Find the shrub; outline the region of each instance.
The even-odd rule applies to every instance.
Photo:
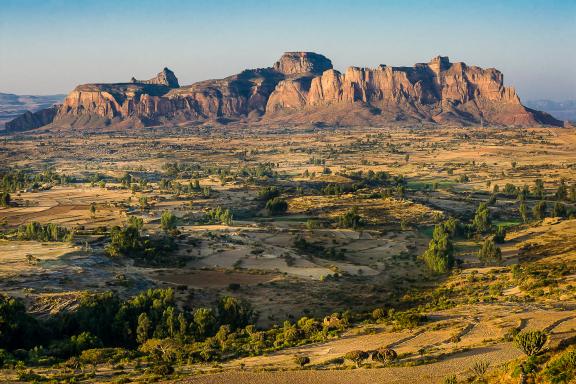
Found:
[[[306,365],[310,363],[310,358],[307,356],[295,356],[294,358],[294,362],[299,366],[302,368]]]
[[[372,353],[372,359],[379,362],[385,363],[389,363],[397,359],[398,355],[397,356],[397,352],[392,349],[388,348],[382,348]]]
[[[356,367],[360,367],[361,362],[365,360],[370,356],[367,352],[360,350],[355,350],[349,352],[344,355],[344,359],[349,360],[355,363]]]
[[[489,263],[496,262],[498,263],[502,261],[501,249],[495,245],[495,241],[492,239],[486,239],[483,244],[481,248],[478,252],[478,258],[484,263]]]
[[[342,228],[348,228],[357,229],[362,225],[362,221],[360,216],[356,207],[355,207],[342,214],[338,219],[338,226]]]
[[[576,376],[576,350],[569,350],[571,351],[566,351],[550,361],[543,374],[554,384],[569,384]]]
[[[266,209],[273,215],[277,215],[285,213],[288,209],[288,203],[284,200],[278,197],[275,197],[267,201],[266,205]]]
[[[542,331],[536,330],[528,331],[521,332],[516,336],[514,340],[517,347],[524,353],[529,357],[534,356],[540,353],[543,349],[548,339],[548,337],[546,333]]]

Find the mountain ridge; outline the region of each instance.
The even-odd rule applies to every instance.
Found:
[[[178,123],[211,121],[278,122],[289,124],[382,125],[395,121],[426,122],[441,124],[492,124],[510,126],[548,125],[563,126],[563,122],[546,113],[525,107],[513,88],[504,86],[503,73],[493,68],[485,69],[459,62],[453,64],[446,56],[437,56],[427,63],[418,63],[410,67],[394,67],[382,65],[375,68],[349,67],[343,73],[333,69],[331,60],[315,52],[286,52],[271,67],[245,70],[238,74],[219,79],[201,81],[190,85],[180,86],[174,73],[166,68],[151,80],[131,80],[125,83],[78,85],[65,99],[48,124],[72,128],[99,127],[121,123],[140,126],[159,125],[168,122]],[[9,130],[23,130],[36,128],[38,124],[29,124],[35,116],[20,116],[5,126]]]

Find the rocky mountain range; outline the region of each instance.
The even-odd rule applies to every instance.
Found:
[[[271,67],[247,70],[223,79],[201,81],[190,85],[180,86],[174,73],[166,68],[151,80],[137,80],[133,78],[127,83],[79,85],[71,92],[60,106],[21,116],[6,124],[6,129],[14,131],[31,129],[48,124],[64,127],[100,127],[113,124],[144,126],[174,123],[217,121],[221,123],[240,122],[254,122],[292,124],[368,125],[381,125],[394,121],[433,122],[441,124],[490,124],[510,126],[551,125],[561,127],[564,123],[548,114],[525,107],[513,88],[504,86],[502,73],[493,68],[485,69],[460,63],[451,63],[447,57],[437,56],[427,63],[418,63],[411,67],[396,67],[381,65],[376,68],[350,67],[342,73],[334,69],[330,60],[324,56],[313,52],[287,52]]]

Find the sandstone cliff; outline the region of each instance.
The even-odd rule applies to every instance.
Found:
[[[236,120],[293,123],[324,123],[342,125],[369,124],[385,124],[391,121],[403,120],[463,124],[494,124],[514,126],[545,124],[561,126],[561,122],[544,113],[523,107],[514,89],[504,86],[502,73],[493,68],[485,69],[460,63],[451,63],[448,58],[439,56],[426,63],[420,63],[410,67],[394,67],[382,65],[376,68],[349,67],[344,73],[334,70],[330,60],[319,54],[308,52],[287,52],[272,67],[245,71],[223,79],[204,81],[180,87],[174,73],[166,68],[152,79],[141,81],[132,78],[130,83],[108,84],[89,84],[79,86],[70,93],[54,117],[54,124],[82,126],[89,120],[98,125],[133,119],[144,125],[160,124],[168,120],[183,122],[211,120],[230,121]]]

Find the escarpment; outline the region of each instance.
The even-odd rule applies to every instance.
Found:
[[[562,126],[562,122],[547,114],[524,107],[514,89],[504,85],[503,74],[494,68],[485,69],[460,63],[451,63],[447,57],[437,56],[427,63],[419,63],[409,67],[396,67],[381,65],[376,68],[349,67],[342,73],[334,69],[330,60],[322,55],[310,52],[286,52],[272,67],[246,70],[238,74],[221,79],[203,81],[181,87],[173,72],[166,68],[151,80],[137,80],[133,78],[127,83],[105,84],[87,84],[76,87],[52,116],[48,113],[41,119],[26,118],[6,127],[15,127],[19,130],[36,128],[40,123],[67,124],[73,127],[80,127],[90,120],[104,125],[131,119],[146,125],[157,125],[168,121],[195,122],[208,120],[313,123],[325,121],[329,124],[356,124],[355,115],[362,115],[357,124],[383,124],[398,120],[434,122],[440,124],[492,124],[510,126],[525,126],[543,124]]]

